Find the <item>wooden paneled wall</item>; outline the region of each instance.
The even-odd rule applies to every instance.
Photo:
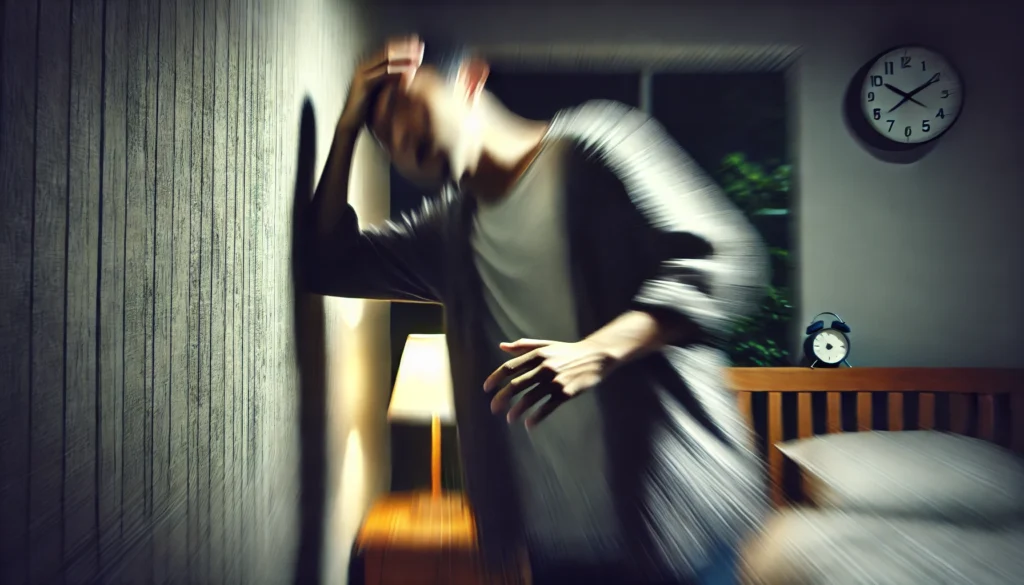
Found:
[[[295,3],[287,0],[4,0],[0,25],[0,152],[0,583],[108,582],[281,583],[292,579],[298,497],[297,409],[289,248],[300,103],[295,50],[313,32],[335,26],[342,13],[316,0],[310,22],[299,22]],[[323,62],[345,62],[350,56],[332,55]]]

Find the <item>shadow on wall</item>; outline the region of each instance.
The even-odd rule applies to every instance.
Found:
[[[292,222],[293,234],[291,254],[294,300],[294,326],[297,355],[300,426],[300,486],[299,545],[294,574],[295,585],[319,583],[323,544],[326,482],[326,363],[324,298],[318,295],[304,294],[300,285],[305,268],[299,260],[304,230],[301,219],[305,216],[313,194],[316,152],[315,117],[312,105],[308,98],[303,101],[298,140],[299,148]]]

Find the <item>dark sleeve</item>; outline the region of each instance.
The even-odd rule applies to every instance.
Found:
[[[596,110],[594,122],[600,130],[596,149],[605,164],[622,183],[632,202],[656,232],[655,239],[661,261],[656,274],[643,283],[633,300],[634,307],[662,317],[681,318],[698,327],[705,336],[720,339],[728,337],[735,319],[755,312],[769,279],[768,256],[760,236],[744,215],[723,192],[675,142],[657,122],[641,112],[616,104],[605,104],[606,111]]]
[[[382,300],[440,303],[443,278],[443,251],[445,216],[444,206],[439,199],[425,199],[420,208],[396,221],[387,221],[382,225],[360,230],[355,209],[348,205],[336,229],[326,238],[313,239],[311,227],[305,230],[309,236],[301,240],[302,278],[307,291],[329,296]]]

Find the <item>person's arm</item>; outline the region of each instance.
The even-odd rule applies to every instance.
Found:
[[[348,181],[357,132],[339,123],[328,160],[305,221],[306,237],[303,242],[303,278],[306,291],[329,296],[397,301],[440,302],[439,286],[443,270],[442,235],[444,228],[444,214],[437,202],[425,199],[421,208],[397,221],[388,221],[380,225],[361,230],[356,212],[347,201]]]
[[[312,201],[302,219],[301,251],[303,285],[307,291],[332,296],[387,300],[440,302],[439,285],[442,272],[441,235],[444,229],[444,214],[437,203],[427,200],[417,212],[404,216],[402,220],[362,230],[355,212],[348,202],[348,184],[357,137],[363,126],[370,96],[381,83],[394,81],[422,57],[422,44],[416,38],[393,41],[387,48],[359,66],[353,79],[344,111],[337,123],[327,161]]]
[[[633,299],[631,310],[587,338],[605,349],[615,361],[630,361],[667,345],[683,345],[694,342],[716,342],[727,338],[736,319],[754,312],[767,284],[769,273],[766,250],[759,235],[741,211],[730,202],[725,194],[669,136],[658,123],[640,112],[609,105],[607,112],[596,111],[593,115],[613,117],[616,121],[605,133],[602,152],[604,163],[621,182],[630,199],[655,230],[661,262],[657,273],[643,284]],[[705,249],[706,253],[694,256],[694,249]]]

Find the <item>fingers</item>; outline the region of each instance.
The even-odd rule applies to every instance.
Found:
[[[490,374],[484,382],[483,388],[485,392],[489,392],[497,388],[500,382],[522,370],[530,368],[536,367],[535,361],[544,359],[538,353],[538,349],[514,358],[506,362],[500,367]]]
[[[365,85],[369,87],[388,79],[393,79],[401,76],[410,78],[418,68],[412,61],[402,61],[398,62],[385,62],[363,72],[362,75]]]
[[[383,48],[368,59],[364,60],[361,68],[364,72],[368,73],[388,64],[392,64],[419,67],[422,63],[425,45],[415,36],[399,37],[390,39]]]
[[[390,61],[407,59],[415,62],[416,67],[421,65],[424,53],[425,45],[415,36],[406,37],[406,38],[390,40],[385,47],[386,58]]]
[[[537,384],[544,384],[549,382],[554,378],[554,374],[546,370],[542,364],[538,364],[528,372],[513,380],[496,393],[491,403],[492,413],[496,414],[507,409],[513,396],[530,387]]]
[[[553,342],[545,340],[529,339],[520,339],[513,342],[505,342],[500,344],[500,348],[504,351],[515,354],[519,354],[551,345]]]
[[[533,407],[547,396],[553,396],[549,389],[540,386],[525,394],[507,411],[506,419],[508,423],[516,422],[527,411]],[[500,412],[500,410],[494,412]]]

